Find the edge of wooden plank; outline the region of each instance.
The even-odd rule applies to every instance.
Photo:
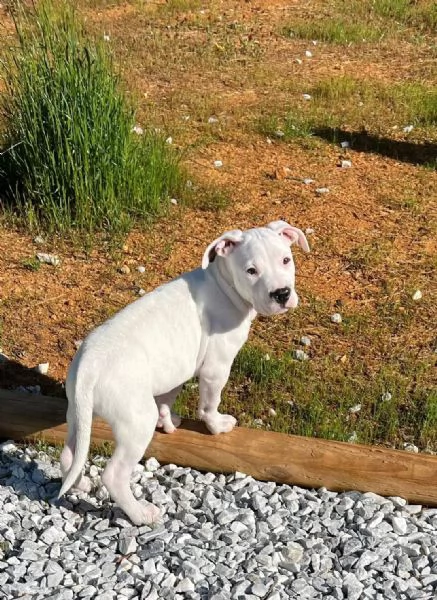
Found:
[[[203,424],[195,421],[183,420],[181,427],[172,435],[156,432],[145,456],[155,456],[160,463],[172,463],[202,470],[224,472],[240,471],[261,480],[269,480],[312,488],[324,487],[334,491],[358,490],[363,492],[370,491],[385,496],[400,496],[410,501],[431,506],[437,506],[437,457],[377,447],[311,438],[237,427],[231,433],[214,436],[209,434]],[[67,399],[29,394],[0,389],[0,437],[18,440],[32,440],[41,439],[51,442],[64,442],[67,431],[65,420]],[[111,428],[102,419],[94,419],[92,431],[92,442],[96,444],[113,440]]]

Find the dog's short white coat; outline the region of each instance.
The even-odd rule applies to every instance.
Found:
[[[67,420],[69,428],[68,437],[60,459],[63,478],[60,496],[73,486],[89,491],[91,482],[81,474],[89,450],[92,418],[94,414],[106,420],[112,428],[116,442],[115,450],[101,478],[112,498],[136,525],[159,521],[160,510],[152,504],[142,504],[135,499],[130,488],[130,477],[135,466],[142,457],[158,425],[170,434],[181,421],[169,411],[183,384],[193,376],[198,376],[200,397],[197,413],[213,434],[230,431],[236,424],[235,418],[218,412],[222,390],[228,379],[233,360],[247,338],[252,320],[258,312],[264,315],[280,313],[297,306],[298,300],[295,290],[295,271],[290,245],[295,242],[306,251],[310,249],[303,232],[283,221],[276,221],[264,227],[227,232],[212,242],[205,251],[201,268],[191,271],[160,287],[129,305],[89,334],[79,349],[70,367],[66,384],[68,402]]]

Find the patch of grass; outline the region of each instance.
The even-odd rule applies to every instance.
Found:
[[[369,444],[388,444],[400,448],[405,441],[411,441],[423,448],[437,449],[437,396],[433,390],[421,385],[421,377],[428,367],[411,363],[399,370],[394,361],[385,363],[370,378],[365,365],[345,366],[333,356],[303,362],[295,361],[289,352],[278,358],[270,355],[264,350],[248,343],[240,352],[233,366],[230,380],[223,395],[222,411],[231,413],[237,417],[240,425],[255,427],[255,420],[261,419],[262,427],[286,433],[346,441],[353,437],[357,442]],[[198,398],[198,389],[195,382],[189,382],[177,401],[176,410],[188,417],[195,417]],[[329,372],[329,377],[321,374]]]
[[[282,119],[274,115],[264,115],[258,120],[257,127],[258,131],[273,138],[281,139],[284,141],[295,139],[309,138],[313,135],[314,123],[311,115],[307,118],[303,117],[297,110],[295,114],[289,113]]]
[[[231,204],[231,198],[229,193],[225,190],[223,188],[211,186],[195,186],[188,195],[187,202],[192,207],[202,211],[219,212],[224,210]]]
[[[302,39],[313,40],[344,45],[355,43],[374,42],[379,40],[383,36],[383,32],[379,27],[373,26],[358,22],[349,22],[341,18],[337,19],[333,18],[324,20],[314,20],[298,21],[286,26],[282,28],[281,33],[286,37],[294,37]]]
[[[23,267],[27,270],[35,272],[39,271],[41,267],[41,263],[37,258],[33,257],[28,257],[30,258],[23,259],[21,263]]]
[[[405,34],[405,27],[415,28],[421,32],[434,33],[437,26],[437,5],[432,0],[423,0],[419,2],[412,2],[408,0],[373,0],[369,1],[353,0],[349,2],[346,14],[344,2],[336,0],[328,8],[328,13],[324,18],[300,20],[294,21],[280,28],[280,33],[286,37],[293,37],[330,43],[344,45],[377,42],[385,38]]]
[[[322,79],[306,91],[312,98],[308,101],[302,101],[301,95],[294,91],[295,99],[284,115],[264,114],[258,121],[257,129],[262,133],[286,141],[296,139],[307,139],[311,137],[321,137],[335,143],[341,142],[338,132],[342,132],[343,139],[347,130],[356,132],[350,135],[351,147],[354,147],[354,135],[358,144],[364,143],[359,140],[370,131],[379,136],[383,136],[378,143],[378,137],[368,139],[368,143],[386,148],[390,143],[393,136],[394,127],[402,132],[402,126],[414,125],[413,133],[408,134],[410,139],[414,140],[416,135],[422,136],[426,132],[427,140],[432,140],[437,134],[437,90],[418,82],[407,82],[385,85],[381,82],[369,82],[349,76],[343,76],[335,78]]]
[[[412,26],[434,32],[437,26],[437,4],[431,0],[422,0],[418,2],[412,2],[409,0],[373,0],[367,10],[371,14],[381,17],[386,20],[392,19],[404,25]],[[361,2],[361,12],[366,10],[366,2]]]
[[[65,2],[58,5],[46,0],[29,10],[18,8],[14,18],[18,46],[4,50],[4,75],[7,91],[1,106],[1,114],[7,124],[0,159],[0,187],[12,207],[18,210],[31,228],[39,227],[54,231],[66,231],[73,227],[86,232],[101,228],[125,233],[135,219],[148,219],[163,209],[170,194],[175,194],[182,187],[183,176],[179,167],[179,158],[149,126],[141,136],[132,132],[135,122],[135,113],[121,89],[118,76],[114,75],[111,55],[104,41],[93,43],[87,39],[71,6]]]
[[[189,12],[197,10],[201,8],[202,4],[199,0],[165,0],[165,2],[159,5],[159,12],[167,12],[171,14],[181,12]]]
[[[386,262],[391,250],[391,245],[390,241],[378,238],[367,243],[357,246],[351,250],[345,258],[345,259],[348,264],[348,270],[353,269],[353,270],[364,269],[362,270],[374,269],[382,264]]]

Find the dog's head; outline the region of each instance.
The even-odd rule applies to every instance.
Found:
[[[290,225],[284,221],[274,221],[265,227],[250,229],[245,231],[235,230],[227,232],[212,242],[205,251],[201,267],[205,269],[216,259],[223,261],[228,280],[242,298],[252,306],[256,312],[268,316],[274,314],[286,312],[289,308],[295,308],[298,303],[298,297],[295,290],[295,268],[290,246],[296,242],[304,251],[309,252],[309,245],[303,232],[299,229]]]

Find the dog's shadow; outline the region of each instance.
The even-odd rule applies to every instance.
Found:
[[[117,516],[117,510],[109,501],[101,501],[96,505],[84,498],[78,498],[73,504],[68,497],[57,498],[61,485],[61,473],[56,473],[57,469],[51,463],[47,463],[47,469],[37,461],[37,456],[32,458],[24,453],[0,449],[0,487],[10,487],[12,491],[18,498],[18,502],[26,497],[29,501],[49,506],[64,507],[84,516],[92,512],[99,518]],[[58,459],[54,454],[51,458],[56,462]]]

